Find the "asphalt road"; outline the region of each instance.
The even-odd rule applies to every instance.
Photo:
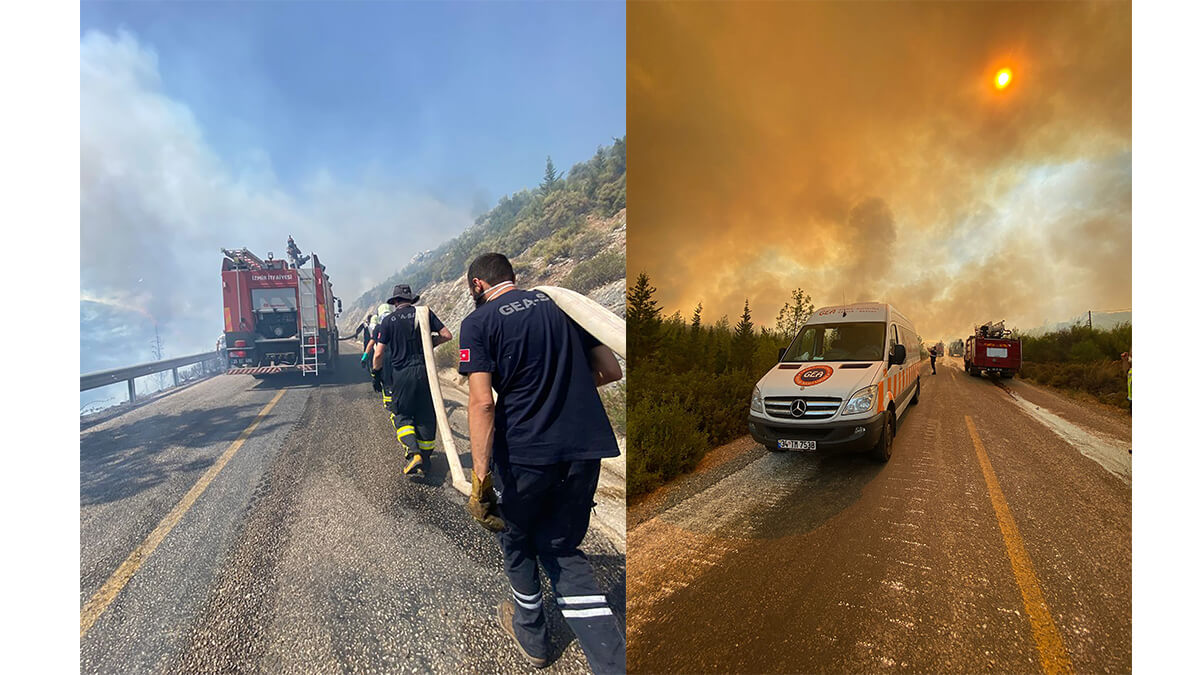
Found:
[[[465,497],[451,488],[445,456],[437,454],[428,484],[416,484],[401,475],[401,457],[387,414],[354,353],[343,355],[338,373],[322,377],[319,387],[299,375],[258,381],[248,376],[218,376],[81,430],[80,590],[81,618],[80,671],[90,673],[187,672],[531,672],[495,620],[495,606],[509,591],[496,542],[464,512]],[[625,576],[623,552],[594,527],[584,544],[611,605],[624,621]],[[553,672],[587,672],[586,660],[558,611],[551,608]],[[465,413],[459,397],[449,405],[457,443],[469,468]],[[149,545],[174,521],[160,543]]]
[[[892,460],[884,466],[863,457],[768,452],[747,437],[715,450],[699,471],[664,488],[629,511],[628,657],[630,673],[744,672],[1128,672],[1131,668],[1131,488],[1130,424],[1127,415],[1079,404],[1019,381],[970,378],[950,359],[942,359],[936,376],[923,368],[920,401],[900,419]]]

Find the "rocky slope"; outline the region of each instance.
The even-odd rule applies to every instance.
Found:
[[[625,283],[626,212],[624,206],[624,140],[619,138],[611,147],[599,149],[595,157],[572,168],[567,178],[507,197],[463,233],[435,249],[415,257],[411,263],[345,307],[338,324],[342,336],[352,335],[363,315],[384,301],[394,283],[409,283],[421,296],[420,304],[428,304],[457,337],[462,320],[475,308],[466,285],[466,268],[472,258],[490,250],[506,254],[513,263],[519,287],[528,288],[540,285],[562,286],[584,294],[620,316],[625,316]],[[625,535],[625,406],[624,381],[604,387],[601,392],[623,454],[603,462],[594,522],[623,552]],[[467,381],[457,374],[457,339],[439,348],[435,357],[443,384],[465,394]]]

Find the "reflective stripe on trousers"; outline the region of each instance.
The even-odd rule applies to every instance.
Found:
[[[579,547],[587,531],[600,469],[600,460],[582,460],[545,466],[494,465],[493,472],[501,513],[509,528],[498,535],[516,606],[513,627],[519,641],[531,654],[542,656],[548,654],[546,622],[542,606],[539,567],[547,576],[556,594],[556,603],[578,639],[593,673],[625,673],[625,638],[616,616],[596,583],[590,563]]]

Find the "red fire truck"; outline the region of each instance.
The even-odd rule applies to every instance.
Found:
[[[303,375],[317,375],[336,366],[338,351],[338,336],[335,318],[340,312],[341,301],[333,295],[330,277],[316,255],[302,256],[289,236],[288,254],[291,262],[269,256],[267,260],[262,260],[245,248],[234,250],[221,249],[224,254],[221,271],[225,329],[225,346],[228,356],[228,374],[248,374],[261,378],[267,375],[298,371]]]
[[[992,322],[976,327],[975,334],[967,338],[963,354],[965,371],[970,375],[977,376],[984,374],[997,374],[1004,378],[1012,378],[1021,368],[1021,341],[1011,337],[1012,331],[1004,329],[1004,321]]]

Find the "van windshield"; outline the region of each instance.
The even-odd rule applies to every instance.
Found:
[[[788,348],[781,362],[829,361],[879,361],[883,360],[885,328],[884,322],[853,322],[830,324],[809,324],[804,327]]]

